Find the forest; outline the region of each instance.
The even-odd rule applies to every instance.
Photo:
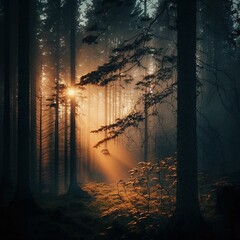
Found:
[[[0,0],[0,239],[49,240],[204,240],[240,240],[240,78],[240,0],[234,0]]]

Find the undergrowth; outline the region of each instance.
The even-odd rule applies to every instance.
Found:
[[[177,182],[176,177],[176,157],[168,157],[166,158],[149,162],[139,162],[136,167],[129,171],[129,177],[128,181],[120,180],[116,186],[111,186],[101,183],[89,183],[84,185],[84,190],[94,197],[94,201],[92,201],[90,205],[97,210],[102,219],[109,223],[107,230],[111,230],[116,224],[120,227],[130,232],[139,234],[152,235],[165,227],[175,208],[176,194],[176,186]],[[213,208],[213,192],[211,186],[207,185],[209,180],[204,173],[199,173],[199,178],[200,192],[199,198],[202,211],[205,214],[209,214],[209,210]]]
[[[129,171],[130,176],[128,181],[120,180],[115,187],[113,187],[100,183],[90,183],[85,185],[84,190],[86,191],[95,198],[91,205],[98,210],[102,218],[108,221],[116,223],[130,232],[141,234],[144,230],[144,235],[149,234],[164,227],[168,219],[172,214],[174,210],[176,186],[176,160],[174,157],[171,157],[160,160],[156,160],[152,162],[139,162],[137,166]],[[112,224],[110,224],[108,229],[112,228]]]
[[[116,185],[109,185],[104,183],[92,182],[85,184],[80,187],[87,193],[82,196],[76,196],[67,194],[57,197],[47,196],[43,195],[39,204],[44,210],[42,214],[31,221],[31,233],[32,239],[66,239],[76,240],[80,239],[95,240],[135,239],[142,240],[159,239],[175,209],[176,195],[176,157],[169,157],[159,160],[155,160],[151,162],[139,162],[136,167],[129,171],[129,177],[127,181],[121,180]],[[231,178],[211,179],[203,173],[199,173],[199,199],[202,212],[205,217],[217,229],[219,222],[223,222],[225,215],[219,217],[216,213],[216,201],[225,214],[227,208],[235,211],[235,205],[238,206],[236,202],[222,194],[218,196],[220,188],[223,192],[225,186],[233,186],[238,182],[238,178],[233,182],[230,181]],[[222,236],[225,230],[221,227],[217,235]]]

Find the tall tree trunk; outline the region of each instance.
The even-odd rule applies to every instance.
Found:
[[[38,182],[38,186],[39,194],[43,193],[42,192],[42,186],[43,188],[42,179],[42,171],[43,153],[43,132],[42,134],[43,128],[43,94],[43,90],[42,69],[42,63],[41,65],[41,75],[40,86],[39,93],[40,91],[39,100],[39,157],[38,161],[39,166],[38,167],[39,171],[38,178],[39,178]]]
[[[68,111],[67,96],[65,99],[64,120],[64,174],[65,186],[65,190],[67,190],[68,184],[68,176],[69,164],[68,159],[69,161],[68,154]]]
[[[10,111],[11,107],[10,106],[10,23],[9,25],[10,19],[10,2],[9,0],[5,0],[4,2],[5,14],[4,23],[5,21],[4,34],[5,45],[4,54],[4,102],[3,125],[3,171],[2,182],[3,186],[1,190],[0,191],[3,191],[3,197],[5,196],[6,192],[7,186],[12,185],[11,172],[10,161],[11,163],[11,154],[10,147],[11,145],[10,140],[11,132],[10,125],[11,127],[10,121],[11,123]]]
[[[10,228],[14,229],[13,233],[6,232],[6,234],[14,234],[14,239],[30,239],[29,225],[31,216],[37,213],[38,209],[36,205],[31,192],[30,183],[30,108],[30,33],[30,0],[18,0],[19,6],[18,25],[19,29],[18,50],[18,129],[17,142],[18,146],[17,159],[17,183],[13,200],[10,204],[8,210],[9,218],[6,218],[9,220]]]
[[[36,174],[33,174],[36,172],[37,168],[37,140],[36,142],[37,136],[37,111],[36,113],[37,105],[37,95],[38,75],[38,67],[37,63],[38,59],[38,50],[37,29],[37,10],[36,1],[31,1],[31,17],[30,30],[31,34],[30,57],[31,66],[30,73],[30,91],[31,95],[30,96],[31,106],[30,111],[31,119],[30,126],[31,130],[30,143],[30,152],[31,160],[30,165],[31,173],[31,179],[33,180],[34,184],[34,190],[37,190],[36,186],[37,180]]]
[[[105,122],[104,124],[106,125],[110,124],[110,121],[108,121],[110,116],[110,112],[108,108],[109,101],[108,98],[109,100],[108,89],[109,89],[108,85],[105,85],[104,90],[104,94],[105,98],[104,103],[105,103],[104,112],[105,110],[104,114]],[[107,149],[108,145],[106,140],[104,143],[104,148],[107,152]],[[107,131],[105,131],[104,134],[105,136],[103,137],[107,138]]]
[[[10,75],[11,81],[11,88],[10,92],[11,100],[11,123],[10,121],[11,127],[11,150],[12,148],[11,155],[11,166],[13,175],[12,177],[14,182],[17,180],[16,175],[17,175],[16,168],[13,167],[17,165],[17,150],[18,146],[17,141],[17,116],[18,86],[18,31],[19,27],[18,18],[19,7],[18,9],[19,1],[20,0],[11,0],[10,3],[11,13],[10,17],[11,21],[10,32],[11,30],[10,44],[11,48],[10,49],[10,61],[11,65],[10,67],[11,71]]]
[[[177,153],[177,173],[178,177],[177,194],[177,201],[176,212],[182,214],[194,214],[199,212],[198,195],[197,170],[197,147],[196,124],[196,44],[196,1],[180,0],[178,2],[178,37],[177,41],[178,59],[178,78],[177,83],[178,89],[177,94]]]
[[[56,31],[56,80],[55,78],[56,83],[55,88],[56,86],[56,92],[55,119],[55,141],[54,158],[55,162],[54,163],[54,194],[58,195],[59,181],[59,92],[60,72],[60,8],[61,4],[60,0],[57,0],[56,3],[57,14]]]
[[[70,100],[70,183],[69,187],[68,192],[73,193],[77,192],[79,188],[79,186],[77,180],[77,166],[76,145],[76,113],[76,101],[75,96],[72,96]],[[76,71],[75,67],[76,65],[76,54],[75,50],[76,44],[76,19],[77,1],[70,1],[71,7],[71,12],[70,43],[70,60],[71,82],[71,87],[75,89]]]
[[[17,160],[17,183],[15,191],[15,195],[13,200],[9,207],[13,214],[16,218],[17,230],[15,230],[26,237],[27,232],[28,228],[28,217],[33,214],[33,211],[37,210],[31,191],[30,184],[30,38],[30,20],[29,22],[30,14],[30,0],[19,0],[19,29],[18,52],[18,132],[17,141],[18,145]]]
[[[147,104],[146,100],[147,101],[146,97],[145,95],[144,106],[144,161],[147,162],[148,160],[148,111]],[[147,95],[147,91],[146,89],[146,93]]]
[[[170,228],[168,239],[187,239],[191,240],[198,239],[207,239],[203,237],[203,234],[206,229],[202,227],[205,226],[202,218],[200,212],[198,197],[198,176],[197,153],[196,113],[196,0],[189,1],[187,0],[178,0],[177,3],[178,24],[177,29],[178,33],[177,42],[178,58],[177,101],[177,183],[176,206],[175,213],[171,222],[170,223]]]

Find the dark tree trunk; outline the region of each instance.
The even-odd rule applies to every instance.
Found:
[[[10,95],[11,97],[11,123],[10,121],[11,127],[11,162],[12,176],[13,182],[16,182],[16,175],[17,175],[15,166],[17,165],[17,151],[18,147],[17,140],[17,101],[18,101],[17,97],[18,93],[18,30],[19,26],[18,21],[18,14],[19,10],[18,6],[19,4],[19,0],[11,0],[10,3],[11,14],[10,17],[11,24],[10,29],[11,33],[10,42],[11,49],[10,47],[10,59],[11,67],[10,65],[11,73],[10,71],[11,85]]]
[[[29,93],[30,87],[29,55],[30,51],[29,46],[29,10],[30,0],[19,0],[19,43],[18,47],[19,51],[18,66],[18,162],[17,171],[18,179],[17,184],[16,193],[15,197],[20,200],[27,200],[32,199],[30,188],[29,173],[29,167],[30,159],[29,154],[30,144],[29,133],[30,121],[29,117],[30,111],[29,99],[30,95]]]
[[[42,186],[43,188],[42,179],[42,162],[43,156],[43,132],[42,134],[43,128],[43,95],[42,88],[43,90],[42,81],[42,63],[41,66],[41,75],[40,86],[39,91],[40,89],[39,100],[39,152],[38,167],[39,171],[38,178],[38,186],[39,194],[43,193],[42,192]]]
[[[30,126],[31,130],[31,135],[30,150],[31,162],[30,166],[31,178],[34,184],[34,186],[33,190],[37,190],[36,189],[35,187],[38,180],[35,173],[37,169],[37,140],[36,142],[37,136],[37,114],[36,109],[37,103],[36,101],[37,97],[37,93],[38,77],[39,69],[37,64],[38,60],[38,50],[37,29],[37,10],[36,1],[31,1],[30,5],[31,9],[31,17],[30,30],[31,34],[30,57],[30,62],[31,66],[30,73],[30,91],[31,95],[30,96],[31,106],[30,110],[31,118]]]
[[[57,196],[59,188],[59,92],[60,72],[60,8],[61,4],[60,0],[57,0],[56,3],[57,16],[55,17],[57,18],[56,25],[56,77],[55,79],[56,83],[55,88],[56,86],[56,93],[55,118],[55,140],[54,159],[54,192]]]
[[[177,84],[178,88],[177,94],[177,152],[177,174],[178,178],[177,193],[177,203],[176,210],[177,214],[199,214],[198,194],[197,171],[197,148],[196,125],[196,45],[196,1],[180,0],[178,2],[178,37],[177,41],[178,59],[178,80]]]
[[[39,210],[36,206],[31,192],[30,183],[30,113],[30,38],[30,20],[29,22],[30,14],[30,0],[19,0],[19,29],[18,52],[18,132],[17,141],[18,145],[17,160],[17,183],[15,191],[15,196],[8,209],[10,228],[14,229],[13,233],[6,232],[9,234],[13,234],[14,238],[23,239],[29,239],[29,230],[30,218]]]
[[[76,108],[76,103],[75,96],[72,96],[70,100],[70,183],[68,191],[71,193],[75,193],[79,190],[79,186],[77,180],[77,174],[76,143],[76,121],[75,117],[76,113],[75,114]],[[76,59],[75,47],[76,45],[76,14],[77,2],[75,1],[70,1],[71,7],[71,25],[70,30],[71,28],[70,35],[70,60],[71,82],[71,87],[75,89],[76,69],[75,71]]]
[[[148,160],[148,110],[146,101],[146,97],[145,95],[144,106],[144,161],[147,162]]]
[[[32,210],[35,209],[35,203],[31,193],[30,184],[30,66],[30,41],[29,37],[30,27],[30,23],[29,19],[30,15],[30,0],[19,0],[19,40],[18,49],[19,53],[18,62],[18,135],[17,139],[18,145],[17,170],[17,184],[13,201],[10,206],[10,211],[11,209],[15,210],[19,218],[26,219],[26,217],[32,214]]]
[[[67,96],[65,99],[64,120],[64,174],[65,186],[65,190],[67,190],[68,186],[68,175],[69,167],[68,146],[68,111]]]
[[[208,239],[203,235],[206,230],[204,222],[201,216],[198,198],[198,175],[197,152],[196,114],[196,0],[189,1],[187,0],[177,0],[177,6],[178,22],[177,31],[178,35],[177,40],[178,59],[177,100],[177,183],[176,206],[175,213],[169,225],[168,235],[167,239],[192,239]]]
[[[9,188],[10,185],[12,185],[11,172],[10,161],[11,163],[11,152],[10,148],[11,144],[11,137],[10,139],[11,134],[10,121],[11,123],[10,111],[11,107],[10,106],[10,55],[10,14],[10,2],[9,0],[5,0],[4,3],[4,7],[5,11],[4,18],[5,25],[4,30],[4,42],[5,40],[4,47],[4,83],[4,101],[3,124],[3,166],[2,187],[0,191],[2,191],[3,197],[5,196],[7,187]]]
[[[109,99],[108,90],[109,88],[107,84],[104,88],[105,99],[104,104],[105,102],[105,109],[104,107],[105,113],[104,112],[105,121],[105,125],[107,125],[111,122],[109,120],[108,122],[108,117],[110,116],[109,112],[110,112],[108,108],[108,103],[109,105],[108,100]],[[107,152],[107,146],[108,148],[107,140],[104,144],[104,148]],[[107,138],[107,133],[105,130],[105,138]]]

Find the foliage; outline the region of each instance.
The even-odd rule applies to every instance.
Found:
[[[80,85],[87,85],[92,84],[96,86],[104,86],[113,84],[118,81],[123,89],[128,88],[127,84],[132,84],[132,89],[136,90],[137,99],[133,99],[134,103],[132,107],[126,115],[120,118],[116,118],[114,123],[109,123],[108,125],[102,126],[92,132],[96,133],[105,132],[105,138],[96,143],[95,147],[99,147],[103,143],[113,139],[124,133],[129,127],[141,127],[140,124],[144,119],[148,117],[144,111],[142,105],[146,109],[157,106],[162,103],[176,91],[175,77],[176,63],[175,44],[169,42],[167,45],[163,42],[162,45],[158,35],[159,30],[156,24],[159,18],[166,13],[167,6],[165,2],[159,5],[158,11],[148,23],[144,23],[137,22],[142,26],[132,32],[129,21],[126,28],[132,33],[126,36],[124,40],[122,37],[117,38],[118,42],[112,50],[107,61],[99,66],[97,69],[80,77]],[[100,22],[96,23],[96,18],[89,25],[89,30],[96,32],[85,37],[82,41],[89,44],[96,41],[100,34],[99,29]],[[149,115],[156,116],[156,110],[153,114],[150,110]],[[139,21],[139,12],[137,15]]]
[[[117,194],[114,196],[117,197],[117,204],[116,204],[103,212],[103,216],[109,217],[113,220],[119,219],[126,224],[126,226],[130,231],[140,233],[144,230],[144,234],[151,233],[158,230],[159,227],[163,227],[167,220],[173,213],[175,201],[176,177],[176,159],[173,157],[169,157],[164,159],[158,160],[151,162],[139,162],[136,167],[129,171],[130,177],[128,181],[120,180],[117,185]]]
[[[131,126],[135,126],[140,122],[142,122],[144,118],[142,117],[140,113],[136,112],[138,113],[133,113],[128,115],[127,117],[123,118],[122,119],[118,118],[115,123],[99,128],[99,129],[91,132],[96,133],[104,131],[107,131],[108,133],[108,137],[98,142],[94,147],[98,147],[103,143],[106,141],[108,141],[115,138],[123,133],[126,129],[127,128]]]
[[[127,71],[126,68],[132,68],[132,65],[136,65],[141,66],[141,61],[147,54],[153,53],[154,49],[149,47],[145,46],[147,42],[149,42],[152,38],[152,34],[141,34],[133,41],[124,41],[119,47],[114,49],[112,54],[109,58],[109,61],[101,66],[99,66],[97,70],[89,73],[81,77],[80,85],[92,84],[96,84],[102,86],[104,86],[109,83],[117,80],[121,78],[125,80],[126,82],[133,81],[133,79],[130,74],[126,74]]]
[[[176,180],[176,158],[171,157],[153,162],[140,162],[134,169],[130,170],[130,177],[129,181],[125,182],[121,180],[118,184],[118,194],[127,211],[121,213],[129,215],[131,220],[128,224],[130,229],[134,229],[140,231],[143,227],[147,232],[160,226],[166,219],[172,215],[174,209]]]
[[[117,187],[115,188],[102,183],[89,183],[84,185],[84,190],[88,192],[95,199],[91,203],[91,208],[98,209],[98,212],[103,220],[109,225],[107,231],[113,231],[116,226],[121,227],[125,232],[137,234],[140,236],[151,236],[157,234],[157,232],[165,227],[173,213],[175,208],[176,194],[176,157],[168,157],[163,159],[157,159],[151,162],[139,162],[137,166],[129,171],[129,178],[127,181],[121,180],[117,183]],[[204,216],[208,218],[215,215],[216,189],[215,185],[223,181],[214,181],[208,178],[205,173],[199,172],[198,176],[199,186],[199,197],[201,209]],[[108,234],[106,231],[104,234]]]
[[[134,39],[127,40],[113,50],[108,62],[98,67],[98,69],[87,74],[81,77],[80,81],[80,85],[95,84],[93,85],[104,86],[113,82],[121,80],[128,84],[132,83],[136,90],[140,93],[138,98],[135,103],[132,111],[122,118],[117,118],[115,123],[100,127],[99,129],[92,131],[93,133],[106,132],[107,136],[96,144],[95,147],[99,147],[103,143],[113,139],[124,133],[127,128],[132,127],[138,127],[145,117],[144,112],[140,107],[144,105],[147,109],[162,103],[176,91],[176,84],[174,80],[174,76],[176,68],[176,63],[177,59],[174,53],[169,54],[167,50],[162,48],[156,48],[151,45],[150,42],[153,38],[153,34],[146,31],[140,34]],[[143,71],[147,71],[146,61],[150,57],[157,68],[152,73],[145,75],[136,81],[136,77],[133,76],[134,70]],[[140,108],[142,110],[136,110]]]

